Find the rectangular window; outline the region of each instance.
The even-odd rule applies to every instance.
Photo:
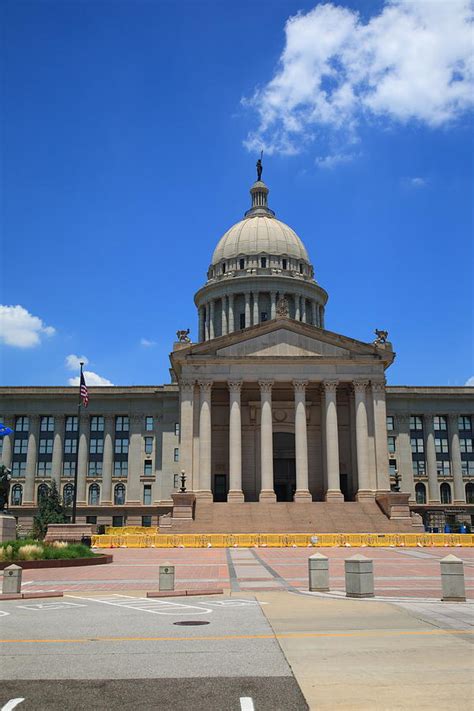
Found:
[[[37,463],[37,476],[42,477],[48,477],[51,475],[52,463],[51,461],[41,461]]]
[[[115,441],[115,453],[118,454],[127,454],[129,449],[129,442],[128,438],[116,438]]]
[[[267,264],[267,260],[266,257],[261,257],[261,268],[266,268]]]
[[[174,461],[177,462],[179,461],[179,448],[174,448]]]
[[[447,417],[445,416],[434,416],[433,420],[434,428],[435,431],[447,430]]]
[[[54,431],[54,418],[50,416],[43,416],[41,417],[40,426],[40,430],[43,432],[50,432]]]
[[[386,421],[386,426],[388,431],[393,431],[394,429],[394,416],[387,416]]]
[[[426,462],[418,460],[420,461],[413,461],[412,463],[413,475],[416,476],[425,476],[426,471],[425,468],[425,463]]]
[[[282,269],[285,270],[287,269],[287,259],[283,258],[282,261]]]
[[[116,428],[115,426],[116,431],[121,432],[128,432],[129,430],[129,417],[127,416],[117,416],[116,419]]]
[[[239,316],[239,325],[240,329],[244,329],[246,327],[245,320],[245,313],[241,313]]]
[[[97,524],[97,516],[89,515],[91,516],[86,516],[86,523],[94,525]]]
[[[245,260],[241,258],[240,260],[239,258],[239,269],[243,270],[245,267]]]
[[[151,505],[152,501],[152,489],[151,485],[144,485],[143,494],[143,504],[146,505]]]
[[[53,440],[51,439],[40,439],[39,446],[39,453],[42,454],[52,454],[53,448]]]
[[[144,475],[147,476],[151,476],[153,473],[152,466],[152,462],[149,460],[145,460],[144,463]]]
[[[422,430],[423,428],[423,421],[421,416],[410,416],[410,430]]]
[[[465,476],[474,476],[474,461],[466,460],[462,460],[461,464],[462,468],[462,474]]]
[[[11,468],[12,470],[12,477],[24,477],[26,473],[26,461],[14,461]]]
[[[127,477],[128,475],[128,462],[126,461],[115,461],[114,464],[114,476],[117,477]]]
[[[20,416],[16,418],[15,426],[15,430],[18,432],[28,432],[29,430],[29,418],[25,416]]]
[[[469,438],[460,438],[459,442],[460,444],[460,449],[461,453],[472,453],[473,451],[473,440]]]
[[[142,527],[151,527],[152,525],[152,516],[150,515],[143,515],[142,518]]]
[[[65,428],[66,432],[77,432],[78,428],[78,420],[77,416],[68,416],[66,417],[66,421]]]
[[[471,423],[471,417],[469,416],[463,416],[465,415],[458,417],[458,426],[459,430],[466,431],[471,431],[472,426]]]
[[[387,440],[388,448],[388,453],[392,453],[396,451],[396,438],[393,436],[388,436]]]
[[[437,472],[439,476],[449,476],[450,472],[450,465],[449,461],[445,460],[437,460],[436,464],[437,468]]]
[[[64,453],[67,454],[76,454],[77,450],[77,439],[73,438],[66,438],[64,442]]]
[[[104,417],[102,416],[92,416],[90,422],[90,428],[92,432],[103,432],[104,430]]]
[[[17,454],[25,454],[27,453],[28,441],[27,439],[15,439],[14,444],[14,453]]]
[[[88,467],[88,476],[91,477],[101,477],[102,475],[103,465],[102,461],[90,461]]]
[[[90,441],[90,448],[89,450],[91,454],[103,454],[103,438],[91,438]]]
[[[435,438],[435,449],[436,453],[448,453],[448,440],[444,438]]]
[[[395,459],[389,459],[389,470],[390,476],[394,477],[397,471],[397,463]]]
[[[299,270],[300,274],[303,274],[303,265],[301,262],[299,265]]]
[[[173,487],[176,489],[180,487],[180,478],[179,474],[175,474],[174,476],[174,480]]]
[[[114,515],[116,516],[112,516],[112,526],[115,527],[123,527],[124,525],[124,516],[120,515]]]
[[[180,435],[180,425],[179,423],[175,423],[174,428],[176,437]]]
[[[144,440],[144,449],[146,454],[151,454],[153,451],[153,437],[145,437]]]
[[[411,437],[410,441],[412,454],[413,453],[423,453],[424,451],[424,443],[423,438]]]
[[[63,466],[63,476],[66,477],[73,477],[75,473],[76,466],[76,462],[74,461],[64,461]]]
[[[154,419],[152,416],[149,416],[145,417],[145,430],[148,431],[153,431],[154,427]]]

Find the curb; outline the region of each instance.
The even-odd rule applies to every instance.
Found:
[[[63,597],[63,592],[33,592],[29,593],[5,594],[0,594],[0,600],[27,599],[46,598]]]
[[[223,589],[209,589],[201,590],[184,590],[156,592],[147,592],[145,597],[149,598],[174,597],[190,596],[215,595],[219,595],[224,593]]]

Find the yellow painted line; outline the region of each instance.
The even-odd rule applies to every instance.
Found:
[[[184,637],[98,637],[63,639],[0,639],[0,644],[15,644],[19,643],[44,644],[58,643],[63,644],[78,644],[92,642],[170,642],[193,641],[226,641],[230,640],[279,639],[323,638],[378,637],[410,635],[415,636],[457,634],[474,634],[474,630],[454,630],[434,629],[432,630],[398,630],[343,632],[318,632],[248,635],[208,636]]]

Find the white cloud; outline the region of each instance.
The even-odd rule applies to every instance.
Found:
[[[140,343],[141,346],[146,347],[152,347],[156,345],[156,341],[150,340],[145,338],[141,338]]]
[[[19,305],[14,306],[0,305],[0,340],[7,345],[23,348],[29,348],[34,347],[40,344],[42,336],[53,336],[56,330],[50,326],[46,326],[40,318],[31,314],[23,307]]]
[[[403,182],[409,187],[411,187],[417,189],[423,188],[427,186],[427,182],[424,178],[420,177],[412,177],[410,178],[406,178]]]
[[[84,376],[87,386],[113,386],[113,383],[109,380],[107,378],[103,377],[92,371],[83,371]],[[75,376],[77,377],[69,378],[68,383],[71,386],[78,386],[80,381],[80,376]]]
[[[84,356],[79,356],[72,354],[66,357],[66,367],[70,370],[79,370],[81,361],[86,366],[89,362],[88,358]]]
[[[474,387],[474,376],[472,376],[466,381],[465,386],[467,386]]]
[[[332,169],[341,164],[347,163],[352,161],[356,158],[355,154],[336,153],[334,154],[329,154],[323,157],[316,157],[315,161],[316,165],[321,168]]]
[[[289,18],[285,27],[286,41],[275,76],[265,85],[257,89],[253,97],[242,102],[257,111],[259,122],[257,130],[249,134],[245,144],[251,151],[263,148],[268,152],[295,153],[317,138],[319,146],[329,132],[335,131],[348,143],[353,142],[359,122],[365,120],[385,118],[397,122],[416,121],[434,127],[451,122],[474,105],[474,64],[472,56],[472,5],[470,0],[387,0],[381,12],[365,23],[355,11],[330,3],[318,5],[307,13],[301,12]]]

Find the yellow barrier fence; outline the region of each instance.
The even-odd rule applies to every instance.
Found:
[[[398,547],[474,547],[474,534],[439,534],[423,533],[378,534],[374,533],[364,534],[199,534],[159,534],[153,529],[142,529],[137,526],[138,532],[116,532],[122,529],[112,529],[112,533],[92,536],[92,546],[99,548],[205,548],[252,547]]]

